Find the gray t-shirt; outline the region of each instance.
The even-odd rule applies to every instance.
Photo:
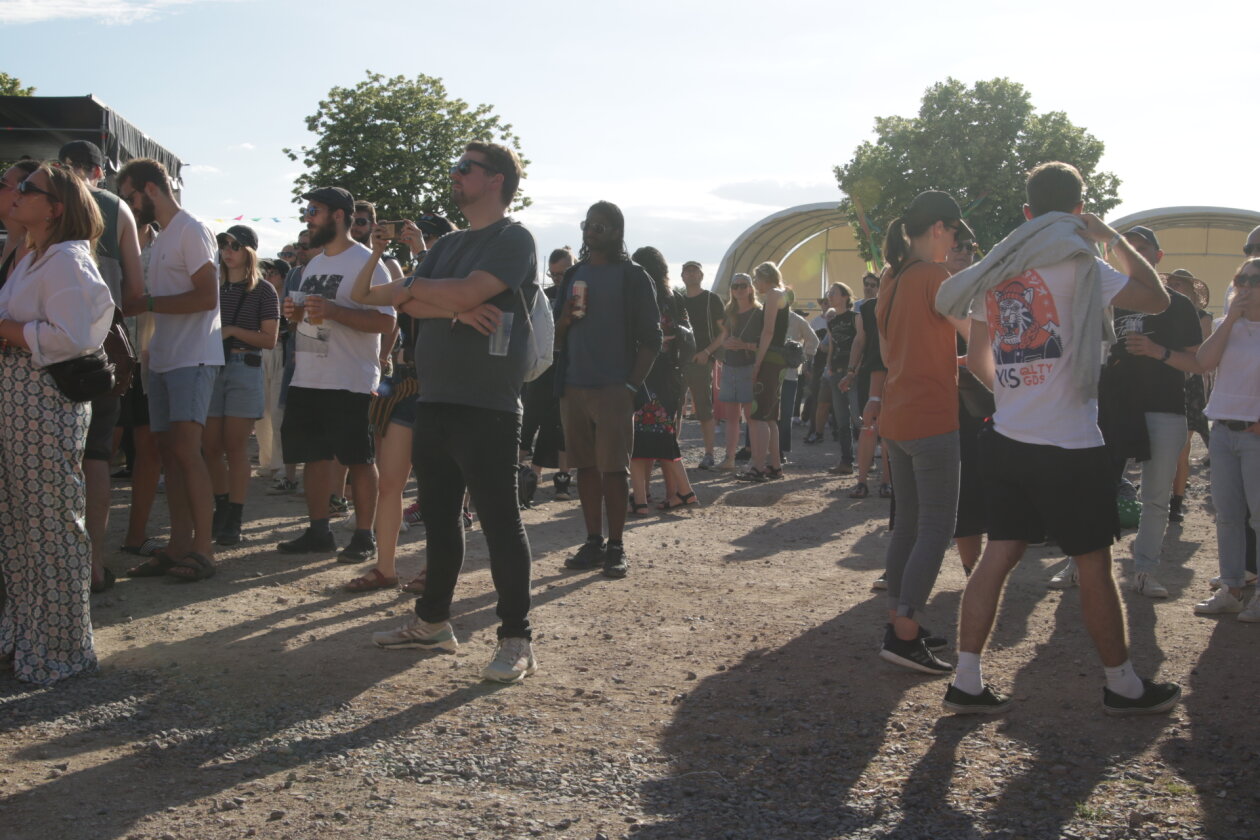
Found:
[[[586,316],[573,322],[567,334],[567,364],[565,385],[583,388],[595,388],[626,383],[633,360],[627,356],[625,263],[613,263],[602,265],[581,264],[577,270],[572,282],[583,281],[587,283]],[[566,293],[566,300],[573,295],[571,282]]]
[[[521,410],[520,392],[523,383],[529,327],[518,289],[522,289],[530,301],[537,292],[537,252],[533,236],[519,223],[508,217],[483,229],[455,231],[440,238],[414,273],[423,278],[463,278],[478,270],[489,272],[509,288],[487,302],[514,316],[507,356],[499,357],[489,355],[489,337],[464,324],[445,318],[416,319],[416,363],[419,386],[418,402],[457,404],[520,414]]]

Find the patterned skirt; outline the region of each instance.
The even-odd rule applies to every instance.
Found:
[[[90,417],[90,404],[73,404],[62,395],[48,374],[35,367],[28,353],[0,350],[0,567],[6,598],[0,610],[0,658],[11,658],[16,678],[43,686],[96,667],[90,612],[91,556],[85,521],[85,489],[81,463]]]

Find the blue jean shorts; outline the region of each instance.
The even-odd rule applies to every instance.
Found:
[[[193,367],[178,368],[164,372],[150,371],[148,396],[150,411],[150,430],[155,433],[169,431],[172,422],[194,422],[205,425],[212,391],[220,366],[200,365]]]
[[[719,396],[720,402],[737,403],[752,403],[754,399],[753,380],[752,375],[753,365],[740,366],[725,364],[722,369]]]
[[[258,354],[228,353],[226,363],[215,379],[207,417],[235,417],[258,420],[263,414],[265,398],[262,366],[252,366],[246,363],[247,358],[260,359]]]

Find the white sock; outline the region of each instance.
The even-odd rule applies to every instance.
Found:
[[[955,675],[952,684],[960,690],[968,694],[977,695],[983,691],[983,686],[980,657],[979,653],[970,653],[959,651],[958,656],[958,661],[955,667]]]
[[[1136,674],[1130,661],[1126,661],[1121,665],[1113,668],[1109,667],[1104,668],[1107,687],[1114,693],[1129,699],[1136,699],[1142,696],[1145,690],[1142,681]]]

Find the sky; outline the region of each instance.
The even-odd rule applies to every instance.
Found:
[[[530,168],[521,188],[534,204],[516,216],[533,232],[541,252],[581,242],[577,225],[590,203],[608,199],[624,209],[628,247],[656,245],[675,268],[692,258],[705,264],[708,283],[731,242],[760,219],[794,205],[840,200],[833,172],[872,134],[876,116],[915,115],[925,89],[949,76],[967,83],[1004,76],[1025,85],[1037,111],[1062,111],[1107,145],[1101,168],[1119,175],[1121,203],[1110,218],[1167,205],[1202,205],[1260,209],[1260,167],[1250,156],[1260,135],[1255,38],[1242,2],[1096,4],[973,2],[956,11],[938,3],[856,4],[812,0],[600,3],[547,0],[469,3],[303,3],[290,0],[0,0],[0,69],[47,96],[94,95],[185,161],[183,206],[220,231],[236,216],[257,217],[262,256],[272,256],[300,229],[290,189],[301,168],[280,151],[313,143],[304,121],[332,87],[356,85],[367,74],[441,77],[451,96],[491,107],[518,135]]]

